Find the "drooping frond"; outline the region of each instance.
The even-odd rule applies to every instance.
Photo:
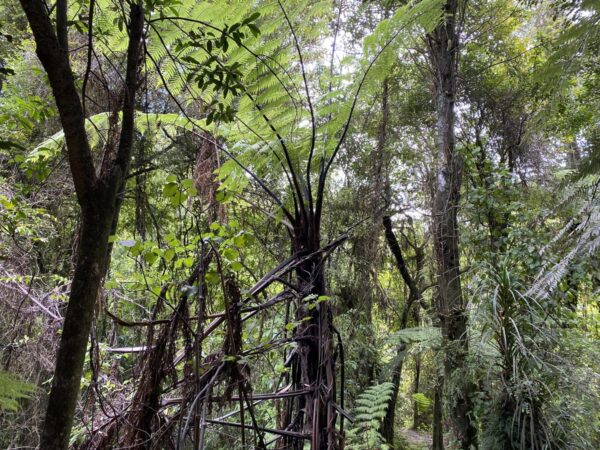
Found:
[[[584,254],[592,254],[597,251],[600,246],[600,191],[600,175],[585,177],[566,189],[565,196],[571,202],[578,201],[582,204],[573,218],[557,233],[557,237],[543,251],[551,247],[563,249],[560,258],[551,265],[546,265],[540,272],[531,287],[527,292],[528,297],[545,298],[552,293],[555,288],[564,277],[575,259]]]

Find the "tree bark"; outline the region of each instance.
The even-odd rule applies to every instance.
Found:
[[[434,389],[434,397],[432,433],[432,450],[444,450],[443,431],[443,404],[442,400],[443,390],[443,377],[439,375],[437,383]]]
[[[433,229],[435,256],[437,265],[438,287],[437,309],[446,345],[445,370],[445,382],[447,386],[456,385],[458,395],[450,401],[450,422],[454,438],[459,442],[460,448],[467,449],[477,446],[476,429],[471,421],[472,405],[470,398],[473,387],[463,376],[465,361],[468,351],[467,320],[461,282],[460,266],[459,235],[457,212],[459,207],[462,171],[462,161],[455,147],[455,117],[456,77],[458,62],[459,36],[457,29],[457,21],[464,5],[461,0],[447,0],[444,6],[444,15],[442,21],[427,37],[430,58],[434,76],[434,96],[437,118],[436,132],[437,136],[437,155],[436,186],[433,202]]]
[[[120,141],[114,158],[109,166],[97,176],[85,127],[85,118],[66,50],[66,31],[60,23],[60,38],[55,34],[43,0],[21,0],[36,43],[36,52],[48,76],[65,135],[69,163],[77,197],[82,213],[82,224],[80,241],[66,314],[40,443],[40,450],[56,450],[67,449],[76,406],[86,349],[97,297],[109,257],[109,236],[118,216],[121,201],[119,195],[123,188],[129,166],[133,136],[136,83],[140,56],[140,47],[143,30],[143,11],[141,6],[132,4],[130,9],[129,40]]]

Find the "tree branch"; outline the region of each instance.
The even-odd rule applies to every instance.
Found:
[[[131,152],[133,145],[133,137],[135,122],[135,96],[137,88],[138,71],[141,55],[141,42],[143,34],[144,16],[143,9],[139,4],[131,3],[130,10],[129,40],[127,54],[127,60],[125,84],[125,94],[123,102],[123,110],[119,145],[113,168],[113,170],[118,169],[118,176],[121,180],[125,177],[130,160]]]
[[[43,1],[39,0],[20,0],[33,33],[36,44],[36,53],[47,73],[59,113],[65,136],[70,167],[78,200],[83,209],[91,204],[90,194],[96,182],[96,175],[90,147],[85,128],[85,121],[81,103],[75,85],[74,77],[69,63],[67,53],[63,51],[54,31]]]
[[[412,301],[418,297],[419,288],[409,271],[403,256],[401,248],[393,231],[392,225],[390,216],[383,216],[383,223],[385,230],[385,235],[387,243],[396,261],[396,265],[400,273],[410,292],[409,296]]]

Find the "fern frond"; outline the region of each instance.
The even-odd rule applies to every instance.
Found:
[[[441,333],[439,328],[433,327],[415,327],[413,328],[409,328],[403,329],[391,335],[388,340],[391,343],[395,345],[404,344],[413,344],[418,343],[427,348],[433,348],[440,345],[441,341]]]
[[[37,391],[37,387],[35,385],[21,381],[11,374],[4,371],[0,371],[0,411],[17,411],[19,407],[19,400],[26,399],[28,398]]]
[[[356,405],[354,409],[355,416],[355,420],[352,426],[348,431],[347,439],[348,437],[347,448],[350,450],[368,450],[389,449],[379,433],[379,429],[385,416],[394,387],[393,383],[386,382],[381,384],[371,386],[358,396],[356,400]]]

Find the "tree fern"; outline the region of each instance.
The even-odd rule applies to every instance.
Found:
[[[316,45],[328,32],[328,18],[332,12],[332,5],[326,1],[305,0],[300,2],[251,2],[236,0],[225,9],[220,2],[187,2],[179,4],[157,5],[149,20],[145,48],[147,56],[146,67],[157,72],[157,86],[177,98],[179,107],[191,106],[190,111],[178,111],[185,117],[194,117],[189,121],[172,117],[174,125],[190,130],[206,129],[214,135],[236,143],[235,158],[249,162],[241,172],[257,171],[256,163],[279,167],[288,174],[276,180],[277,184],[295,177],[299,179],[296,195],[308,188],[310,173],[302,173],[309,157],[313,152],[317,159],[307,171],[321,172],[321,163],[329,167],[335,152],[339,149],[338,140],[345,132],[360,89],[367,79],[377,81],[388,65],[385,58],[399,49],[400,36],[408,39],[411,30],[420,27],[429,29],[440,19],[440,0],[431,0],[406,4],[391,18],[381,24],[372,36],[365,41],[364,54],[357,67],[365,76],[348,83],[348,79],[312,69],[307,78],[301,62],[298,46],[305,58],[324,63],[321,46]],[[106,0],[101,0],[95,5],[103,13],[95,15],[95,36],[101,51],[111,58],[120,53],[123,40],[122,13]],[[89,130],[96,144],[101,143],[107,114],[90,117]],[[37,154],[49,153],[52,148],[56,155],[61,144],[59,134],[37,147]],[[223,78],[233,72],[240,82],[233,90]],[[254,150],[257,143],[270,150],[257,159]],[[234,125],[218,123],[220,117],[232,118],[234,113],[237,119]],[[152,115],[138,115],[138,123],[153,121]],[[216,75],[225,85],[210,84]],[[320,86],[333,86],[324,96]],[[312,106],[307,94],[313,96]],[[235,29],[241,33],[235,38]]]

